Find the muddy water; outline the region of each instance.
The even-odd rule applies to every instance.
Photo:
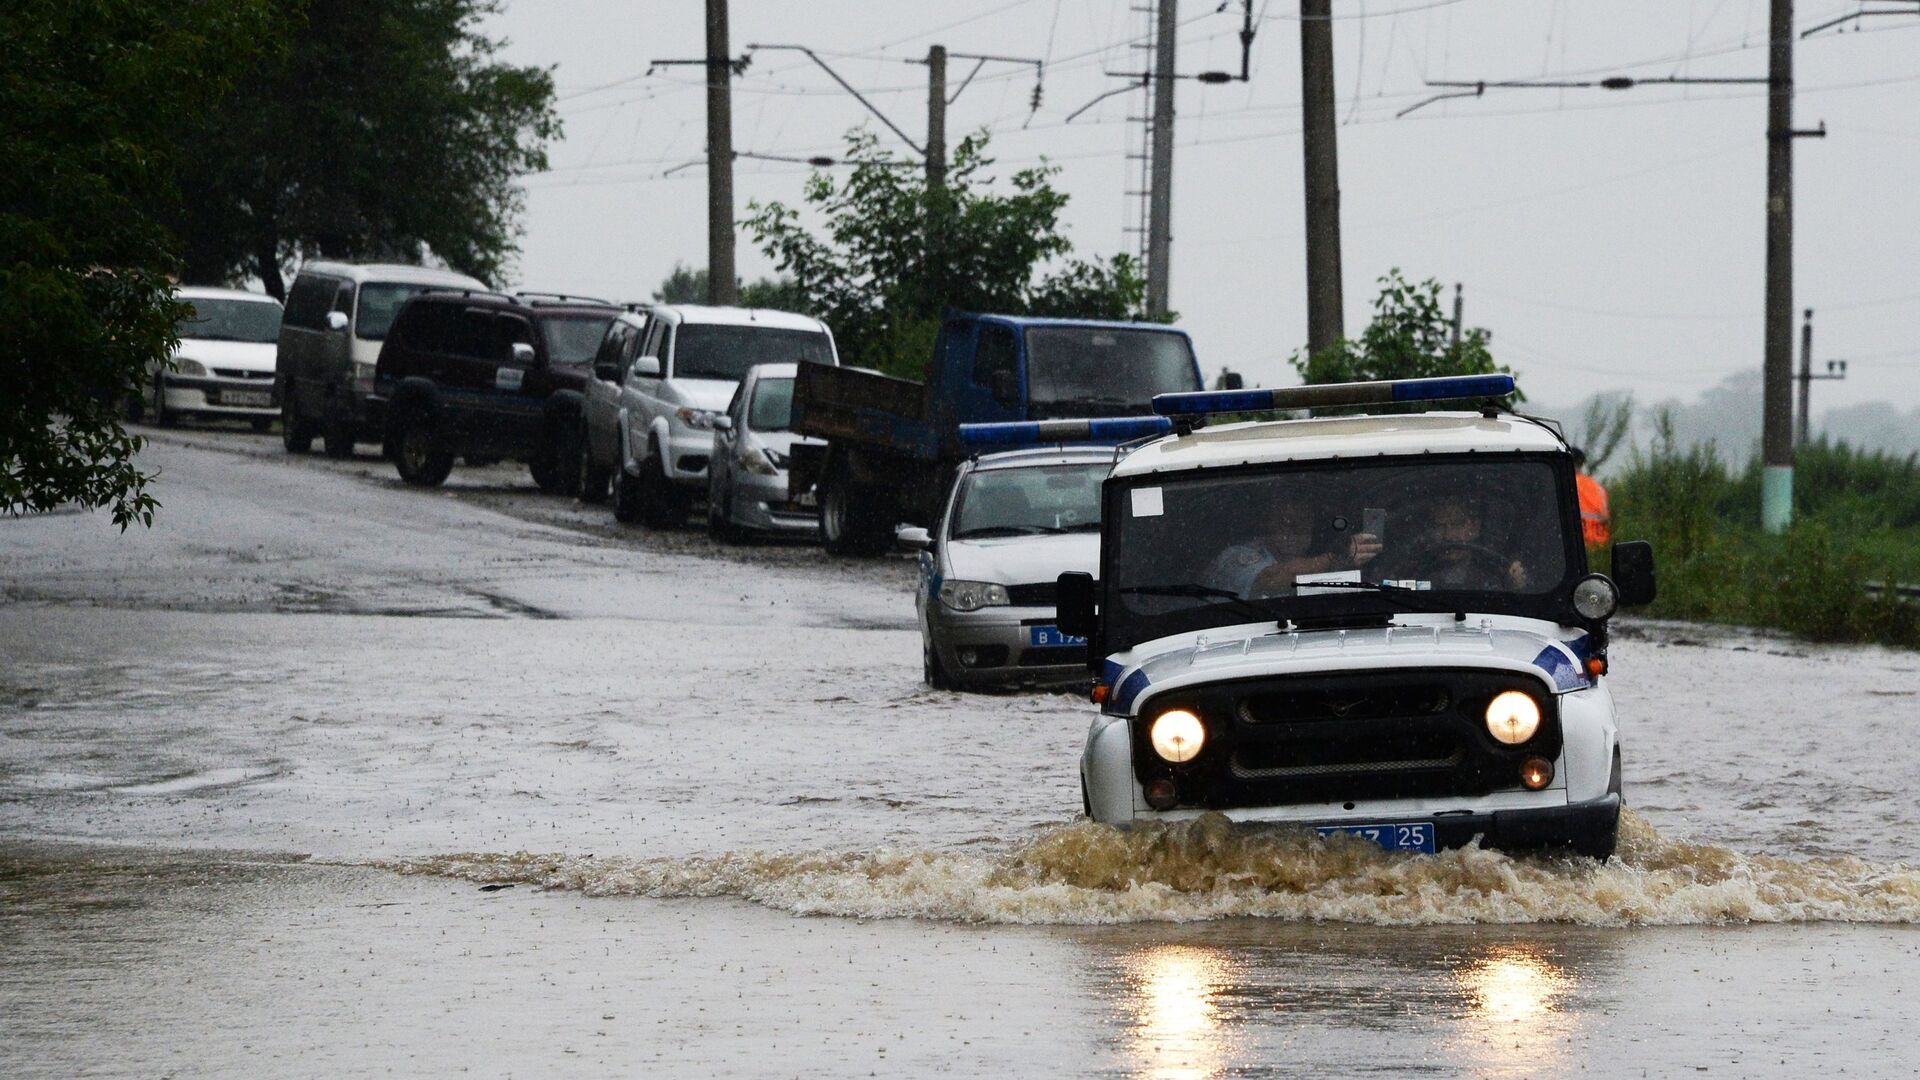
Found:
[[[373,463],[338,467],[196,448],[186,439],[161,445],[170,512],[153,533],[123,539],[81,514],[0,522],[0,1076],[415,1073],[837,1075],[852,1071],[1201,1076],[1415,1071],[1495,1075],[1732,1070],[1736,1075],[1909,1074],[1920,985],[1920,787],[1911,783],[1920,658],[1673,626],[1631,627],[1613,652],[1632,814],[1618,860],[1519,859],[1477,850],[1414,858],[1210,821],[1123,833],[1078,823],[1074,770],[1088,706],[1067,696],[963,696],[924,690],[902,565],[835,565],[794,549],[730,551],[569,524],[604,511],[542,501],[509,481],[440,497],[399,489]]]

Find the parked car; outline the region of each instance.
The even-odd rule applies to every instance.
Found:
[[[378,442],[384,434],[383,420],[368,409],[377,359],[390,326],[406,299],[432,288],[485,290],[486,286],[474,278],[448,271],[400,265],[315,262],[303,264],[290,290],[278,341],[277,390],[283,424],[283,442],[289,453],[306,453],[319,436],[329,457],[350,457],[357,442]]]
[[[761,364],[747,371],[725,413],[716,419],[707,498],[709,531],[717,539],[737,542],[758,533],[814,536],[818,529],[817,509],[794,502],[788,487],[788,467],[795,443],[808,441],[790,431],[792,396],[798,364]]]
[[[988,454],[962,463],[934,529],[902,528],[899,541],[920,551],[920,580],[915,600],[923,644],[923,674],[929,685],[940,690],[1020,683],[1085,682],[1087,639],[1061,633],[1054,620],[1058,576],[1069,571],[1094,572],[1100,560],[1100,490],[1117,456],[1113,446],[1030,449]]]
[[[604,302],[536,295],[511,296],[467,291],[434,291],[416,295],[402,307],[378,357],[371,406],[387,419],[383,448],[405,482],[432,487],[445,481],[457,456],[473,462],[512,459],[526,462],[542,491],[569,494],[578,453],[570,441],[580,428],[581,388],[590,380],[589,365],[618,309]]]
[[[1122,457],[1103,487],[1101,571],[1060,576],[1056,625],[1090,638],[1095,716],[1080,763],[1084,810],[1099,823],[1170,822],[1218,813],[1229,819],[1356,835],[1389,849],[1427,852],[1474,843],[1503,848],[1560,847],[1601,859],[1616,849],[1623,763],[1608,660],[1609,621],[1618,607],[1654,599],[1653,549],[1643,542],[1613,545],[1611,578],[1590,571],[1581,535],[1573,453],[1556,427],[1485,404],[1480,411],[1318,418],[1194,427],[1206,414],[1461,399],[1477,404],[1513,393],[1510,375],[1477,376],[1165,395],[1154,406],[1181,424]]]
[[[615,518],[661,528],[686,520],[694,494],[707,491],[714,427],[748,369],[763,363],[837,364],[837,353],[826,325],[810,317],[772,310],[659,304],[646,313],[629,312],[616,319],[598,356],[586,391],[581,490],[591,498],[611,479]]]
[[[128,419],[139,420],[148,415],[160,426],[170,426],[183,416],[248,420],[256,431],[266,431],[276,414],[273,397],[277,339],[283,314],[280,303],[267,295],[235,289],[188,287],[178,290],[179,299],[194,306],[193,316],[180,322],[176,328],[180,341],[167,365],[155,366],[144,390],[127,401]]]

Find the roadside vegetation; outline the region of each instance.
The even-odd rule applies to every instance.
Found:
[[[1615,538],[1652,540],[1658,561],[1659,597],[1648,615],[1777,628],[1815,641],[1870,642],[1920,649],[1920,604],[1868,586],[1920,582],[1920,457],[1856,450],[1845,443],[1819,439],[1800,449],[1796,460],[1794,525],[1781,536],[1766,535],[1759,526],[1761,464],[1756,458],[1740,468],[1728,467],[1709,444],[1676,445],[1670,418],[1661,415],[1651,447],[1631,454],[1623,468],[1608,480]]]

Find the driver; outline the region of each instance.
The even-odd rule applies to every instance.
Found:
[[[1482,513],[1475,499],[1458,497],[1435,505],[1410,555],[1437,589],[1505,589],[1517,591],[1526,587],[1528,575],[1524,563],[1519,558],[1511,558],[1482,543],[1483,530]]]
[[[1228,590],[1245,599],[1293,596],[1296,576],[1357,569],[1381,554],[1381,541],[1372,533],[1356,532],[1336,540],[1331,550],[1316,550],[1315,523],[1317,516],[1312,499],[1297,492],[1285,493],[1271,504],[1262,532],[1257,538],[1228,547],[1210,565],[1206,579],[1216,587]]]

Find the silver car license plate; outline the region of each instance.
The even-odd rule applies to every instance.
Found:
[[[267,391],[239,390],[222,390],[220,394],[220,403],[228,406],[265,408],[271,406],[271,393]]]

